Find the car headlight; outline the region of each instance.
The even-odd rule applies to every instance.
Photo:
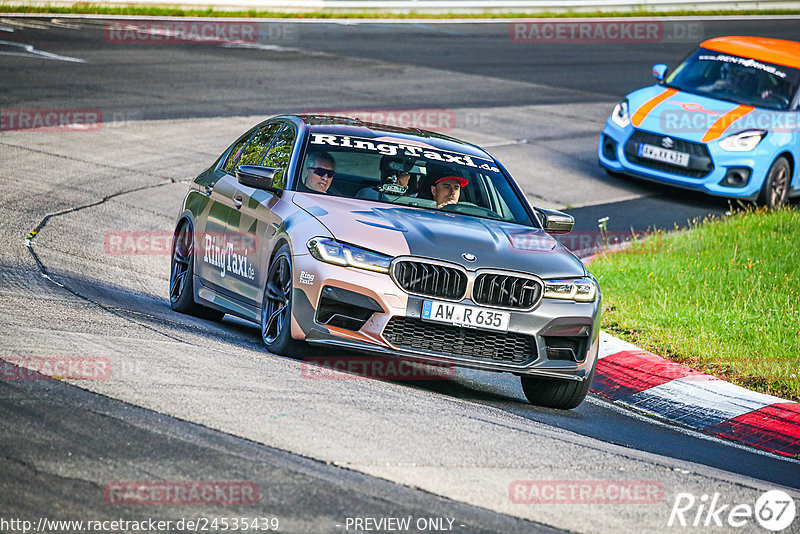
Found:
[[[593,302],[597,296],[597,282],[591,278],[580,278],[582,279],[558,280],[548,280],[544,281],[544,297],[549,298],[567,300],[573,300],[579,302]]]
[[[387,256],[337,241],[333,239],[321,237],[314,237],[307,242],[307,247],[312,256],[319,260],[324,262],[347,267],[353,267],[388,274],[391,258]]]
[[[740,132],[730,135],[719,141],[719,147],[724,150],[729,151],[749,151],[754,149],[768,133],[766,130],[752,129]]]
[[[615,107],[613,111],[611,116],[611,120],[617,125],[622,128],[626,127],[630,124],[629,109],[629,104],[627,98],[618,103]]]

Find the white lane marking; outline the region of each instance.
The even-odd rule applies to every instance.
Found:
[[[50,24],[36,20],[15,20],[4,18],[2,20],[3,23],[18,29],[34,29],[45,30],[50,29]]]
[[[60,55],[38,50],[32,45],[24,43],[12,42],[0,40],[0,46],[9,46],[23,49],[23,52],[12,52],[0,51],[0,55],[18,56],[27,57],[32,57],[78,63],[84,63],[87,61],[83,59]]]
[[[80,24],[79,24],[62,19],[54,18],[49,21],[52,25],[69,29],[81,29],[84,27]]]
[[[493,148],[511,146],[529,143],[529,139],[524,139],[508,140],[498,141],[486,143],[482,143],[481,147],[489,148]]]
[[[321,19],[317,22],[345,26],[355,26],[367,24],[378,25],[386,25],[390,26],[399,24],[415,26],[423,30],[455,35],[465,35],[464,33],[454,30],[435,28],[428,22],[433,22],[434,19],[408,20],[400,19],[381,19],[369,20],[363,19],[359,20],[349,19]],[[301,22],[293,20],[289,22]]]
[[[755,392],[719,379],[706,379],[698,380],[687,377],[668,382],[637,393],[621,402],[652,412],[664,418],[695,428],[704,428],[742,415],[774,403],[786,402],[785,400],[772,396]]]
[[[255,49],[269,51],[282,51],[303,52],[300,49],[270,44],[256,43],[241,41],[233,41],[229,42],[221,43],[221,47],[226,48]]]
[[[427,18],[417,19],[348,19],[344,18],[314,19],[263,18],[241,17],[200,17],[125,15],[83,14],[71,14],[66,13],[57,15],[61,19],[81,19],[82,22],[95,21],[102,25],[109,20],[148,21],[178,21],[187,22],[194,21],[217,22],[253,22],[295,24],[339,24],[343,25],[374,24],[470,24],[474,25],[485,24],[506,24],[523,20],[527,22],[539,21],[546,22],[560,21],[567,22],[625,21],[629,18],[595,17],[575,17],[553,18],[534,17],[526,18],[497,18],[479,19],[475,18],[453,19],[431,19]],[[668,21],[745,21],[750,22],[754,20],[800,20],[800,15],[719,15],[715,16],[663,16],[646,18],[663,22]],[[4,13],[2,17],[19,19],[40,18],[43,14],[31,13]]]
[[[52,278],[47,274],[42,273],[41,276],[46,279],[58,286],[63,288],[65,286]]]
[[[431,31],[453,35],[462,36],[467,35],[460,31],[448,29],[437,28],[426,23],[419,22],[414,24],[414,26],[427,31]]]
[[[615,337],[601,330],[598,358],[602,358],[625,351],[646,352],[642,349],[632,344]]]

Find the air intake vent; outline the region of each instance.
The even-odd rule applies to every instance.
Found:
[[[518,364],[535,360],[538,356],[537,346],[534,337],[515,333],[492,332],[462,328],[454,326],[431,323],[405,317],[393,317],[384,330],[383,335],[389,343],[406,350],[431,352],[449,356],[472,358],[478,360]]]

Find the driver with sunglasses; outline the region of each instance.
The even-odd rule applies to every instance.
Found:
[[[326,194],[331,186],[335,172],[335,159],[327,152],[314,152],[309,155],[307,162],[307,169],[300,187],[300,191]],[[330,192],[335,194],[335,190]]]

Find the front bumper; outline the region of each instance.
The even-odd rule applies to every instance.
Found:
[[[748,152],[731,152],[720,149],[717,142],[710,142],[705,144],[713,166],[710,172],[697,177],[681,175],[664,169],[664,165],[648,164],[642,160],[638,163],[631,160],[625,148],[635,130],[631,125],[621,128],[608,119],[598,142],[598,160],[601,166],[609,170],[660,183],[703,192],[711,195],[748,200],[754,200],[759,194],[774,156],[767,138],[753,150]],[[744,187],[731,187],[722,183],[729,171],[748,170],[749,178]],[[651,132],[657,135],[667,135]]]
[[[493,371],[501,371],[555,378],[582,380],[590,374],[597,357],[599,333],[600,297],[590,304],[544,298],[532,311],[511,311],[508,332],[465,328],[420,320],[424,298],[407,294],[388,275],[327,264],[305,254],[294,257],[293,337],[318,346],[333,346],[377,355]],[[336,293],[359,305],[348,308],[331,301],[331,295]],[[476,305],[468,299],[463,299],[460,304]]]

